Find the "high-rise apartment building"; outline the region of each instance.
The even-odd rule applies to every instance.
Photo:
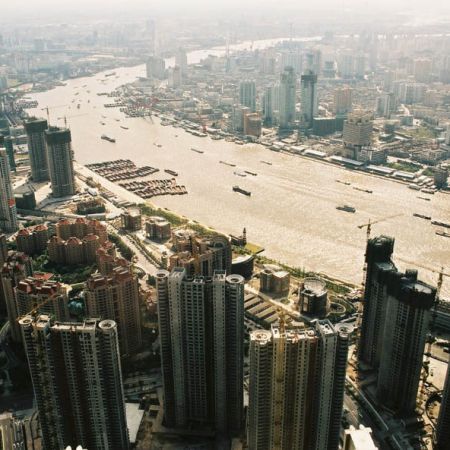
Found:
[[[44,224],[39,224],[34,227],[30,227],[24,228],[19,231],[16,236],[17,251],[27,253],[25,254],[32,256],[36,254],[41,254],[47,247],[47,243],[49,238],[49,234],[48,227]]]
[[[367,59],[365,54],[359,54],[355,56],[354,65],[354,74],[356,78],[363,79],[365,75],[365,71],[367,62]]]
[[[291,67],[286,67],[280,76],[279,109],[279,126],[283,129],[289,128],[293,126],[296,118],[296,77],[294,69]]]
[[[8,253],[7,244],[6,235],[2,233],[0,233],[0,270],[6,260]]]
[[[371,113],[359,112],[355,112],[348,115],[348,118],[344,121],[343,134],[344,155],[353,159],[358,159],[358,152],[364,147],[370,146],[372,141],[373,122]]]
[[[87,280],[84,294],[87,316],[113,320],[117,323],[119,337],[120,351],[122,356],[131,355],[135,354],[142,345],[142,337],[140,315],[140,302],[139,283],[137,275],[133,274],[130,267],[118,266],[113,269],[108,275],[103,275],[97,274],[92,276]]]
[[[179,67],[180,67],[181,72],[182,76],[185,76],[187,72],[188,65],[187,54],[185,49],[183,48],[179,48],[175,56],[175,65]]]
[[[171,273],[162,270],[157,274],[158,312],[164,392],[164,412],[165,422],[168,426],[183,427],[193,426],[210,427],[221,433],[232,435],[237,434],[242,426],[243,416],[243,385],[244,279],[238,275],[226,275],[225,271],[216,271],[212,277],[190,277],[183,268],[176,268]]]
[[[0,231],[9,232],[15,232],[18,228],[17,215],[15,202],[12,185],[10,169],[7,152],[4,148],[0,148]]]
[[[364,305],[359,346],[359,360],[374,368],[378,368],[380,361],[382,340],[387,304],[387,289],[386,280],[389,273],[397,270],[391,259],[394,247],[394,239],[386,236],[380,236],[368,240],[365,257],[366,272],[364,298],[363,305]]]
[[[390,118],[391,113],[396,109],[395,97],[393,93],[385,93],[376,99],[376,108],[377,114],[386,118]]]
[[[70,320],[68,307],[70,286],[54,281],[48,281],[44,279],[36,277],[28,277],[19,281],[14,289],[16,308],[16,319],[28,314],[35,308],[41,314],[48,314],[60,321]]]
[[[7,153],[10,166],[10,170],[15,172],[16,170],[16,165],[14,153],[14,146],[13,141],[11,136],[6,136],[4,140],[4,145]]]
[[[393,272],[389,273],[387,283],[387,306],[382,341],[382,351],[378,375],[377,392],[377,397],[380,403],[397,413],[407,415],[414,414],[422,367],[426,340],[431,318],[431,310],[434,304],[436,293],[435,289],[418,280],[416,271],[410,270],[405,273]]]
[[[263,120],[266,125],[271,125],[274,120],[274,88],[275,87],[271,86],[266,87],[263,95],[262,106]]]
[[[250,333],[250,367],[248,429],[248,444],[250,450],[301,450],[318,449],[337,450],[339,446],[340,423],[342,414],[348,346],[348,335],[344,332],[338,333],[328,320],[316,321],[313,328],[297,328],[287,329],[283,326],[269,330],[258,330]]]
[[[342,88],[338,88],[334,90],[334,111],[337,116],[345,116],[352,111],[352,89],[348,87],[344,87]]]
[[[156,56],[152,56],[147,59],[146,65],[146,72],[147,78],[164,79],[166,75],[166,71],[165,62],[164,58]]]
[[[422,83],[429,83],[431,80],[433,63],[431,59],[419,58],[414,60],[413,68],[414,74],[416,81]]]
[[[449,363],[441,402],[439,415],[436,430],[436,441],[434,449],[437,450],[446,450],[450,442],[450,363]]]
[[[47,150],[49,173],[51,182],[52,194],[55,197],[62,197],[74,195],[76,191],[73,162],[73,153],[71,145],[71,134],[70,129],[54,127],[50,127],[45,132]]]
[[[255,81],[247,80],[241,82],[239,86],[239,100],[240,104],[250,109],[250,112],[256,112],[256,86]]]
[[[46,181],[50,180],[45,133],[48,127],[47,120],[34,118],[24,122],[24,127],[27,135],[29,155],[32,179],[37,182]]]
[[[129,441],[126,420],[116,323],[110,320],[87,319],[83,322],[72,323],[54,321],[47,316],[41,315],[35,318],[28,316],[20,320],[21,327],[42,430],[43,447],[47,450],[60,450],[70,445],[75,448],[79,444],[90,450],[129,450]]]
[[[98,220],[91,220],[79,217],[73,221],[66,219],[61,219],[56,225],[56,236],[64,241],[72,237],[83,238],[89,234],[94,234],[98,236],[102,244],[107,241],[108,237],[106,225]]]
[[[16,342],[21,342],[21,331],[17,319],[18,315],[16,303],[15,290],[20,281],[33,275],[32,264],[31,258],[26,254],[18,252],[10,252],[7,256],[3,264],[0,268],[0,297],[1,309],[6,311],[10,327],[11,337]]]
[[[313,122],[313,118],[317,116],[318,109],[317,88],[317,76],[313,71],[309,71],[301,76],[301,124],[308,128],[312,128]]]
[[[281,66],[280,68],[282,72],[286,67],[292,67],[297,75],[300,75],[302,72],[302,55],[300,51],[285,51],[281,53]]]
[[[222,235],[216,235],[210,238],[203,238],[198,236],[189,230],[178,230],[173,233],[173,241],[176,253],[170,257],[170,264],[169,268],[180,267],[185,268],[188,275],[193,275],[212,276],[215,270],[222,270],[229,274],[231,273],[231,266],[232,252],[230,240],[226,237]]]
[[[180,87],[183,83],[183,77],[182,72],[179,66],[173,66],[175,67],[169,69],[168,76],[168,86],[172,88],[176,88]]]
[[[345,53],[340,55],[338,59],[338,69],[341,77],[345,79],[348,79],[353,77],[354,73],[354,65],[355,63],[353,54],[349,53]]]

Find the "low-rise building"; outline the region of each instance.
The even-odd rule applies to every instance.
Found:
[[[260,273],[260,291],[270,293],[281,295],[289,291],[290,281],[290,274],[286,271],[277,266],[271,265],[265,265],[263,270]]]
[[[303,314],[321,319],[325,318],[329,311],[329,304],[326,286],[326,283],[321,279],[313,277],[308,277],[304,279],[299,288],[299,301],[298,303],[299,311]]]
[[[142,217],[141,212],[139,208],[129,208],[126,212],[122,213],[121,218],[121,224],[123,229],[130,231],[139,231],[142,227]]]
[[[170,239],[171,235],[171,224],[165,218],[157,216],[151,216],[148,220],[145,225],[147,237],[152,240],[163,241]]]

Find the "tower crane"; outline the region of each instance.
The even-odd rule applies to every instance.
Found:
[[[87,115],[87,113],[81,113],[83,114],[79,114],[68,116],[58,117],[57,120],[64,120],[65,127],[67,128],[67,119],[83,116]]]
[[[358,226],[359,229],[363,229],[363,228],[367,227],[367,240],[371,239],[370,238],[372,225],[386,221],[390,219],[398,217],[404,215],[402,214],[396,214],[390,216],[384,217],[374,221],[371,221],[371,219],[369,219],[368,223],[363,224],[359,225]]]
[[[59,105],[53,106],[51,107],[47,106],[43,108],[41,108],[41,111],[45,110],[47,115],[47,121],[49,126],[50,124],[50,119],[49,110],[59,108],[69,106],[66,104],[64,105]]]

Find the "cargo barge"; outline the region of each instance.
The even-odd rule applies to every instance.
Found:
[[[353,207],[348,205],[340,205],[335,208],[338,210],[339,210],[351,213],[355,213],[356,211],[357,210]]]
[[[106,135],[102,135],[101,138],[102,139],[112,143],[114,143],[117,141],[113,138],[109,137]]]
[[[251,192],[241,188],[238,186],[233,186],[233,188],[232,188],[234,192],[237,192],[247,196],[251,196]]]
[[[450,228],[450,224],[448,223],[446,223],[438,221],[433,220],[432,222],[431,220],[431,224],[434,225],[441,226],[446,228]]]
[[[431,218],[432,217],[421,214],[417,213],[413,213],[413,216],[416,217],[421,218],[427,220],[431,220]]]

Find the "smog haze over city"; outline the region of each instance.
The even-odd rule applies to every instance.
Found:
[[[450,2],[446,0],[190,0],[16,0],[0,7],[0,448],[7,450],[174,450],[190,448],[206,450],[450,450]]]

